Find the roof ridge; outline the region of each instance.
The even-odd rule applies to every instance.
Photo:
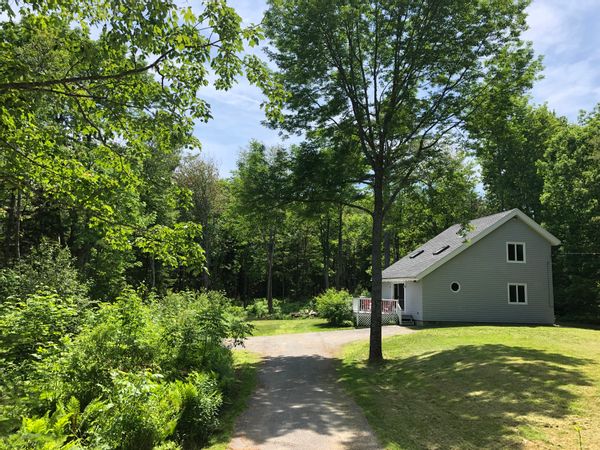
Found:
[[[472,225],[472,229],[467,231],[464,237],[458,233],[461,223],[454,224],[406,254],[399,260],[385,269],[383,273],[383,278],[420,279],[465,249],[467,242],[472,244],[492,232],[512,217],[520,217],[531,227],[547,239],[554,245],[558,245],[560,241],[527,216],[517,208],[511,209],[473,219],[467,222]]]
[[[454,227],[461,226],[461,223],[454,223],[427,241],[418,246],[408,253],[412,253],[411,254],[425,246],[430,242],[434,240],[443,234],[449,231]],[[503,211],[485,216],[480,217],[469,220],[468,224],[471,224],[476,221],[483,221],[492,217],[497,216],[504,215],[512,212],[519,209],[517,207],[512,209]],[[475,233],[473,237],[494,224],[496,222],[492,222],[483,227]]]

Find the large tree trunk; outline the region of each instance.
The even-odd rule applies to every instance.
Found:
[[[382,243],[384,206],[383,193],[383,176],[380,170],[375,169],[373,190],[374,194],[374,203],[372,233],[372,261],[371,314],[369,363],[377,363],[383,361],[382,348],[381,312],[382,306],[382,267],[381,262],[382,250],[381,252]]]
[[[267,297],[269,315],[273,313],[272,279],[273,265],[273,258],[274,250],[275,242],[274,244],[275,235],[274,231],[270,229],[269,234],[269,240],[267,246],[267,261],[268,265],[267,270]]]
[[[150,255],[150,259],[151,277],[151,286],[153,290],[156,286],[156,274],[155,259],[154,255]]]
[[[11,193],[10,198],[9,205],[7,209],[5,240],[5,256],[6,260],[16,259],[20,259],[20,245],[21,197],[21,191],[19,190],[15,193]]]
[[[212,248],[211,244],[211,240],[208,236],[207,229],[207,220],[206,223],[201,223],[203,230],[202,239],[202,243],[205,253],[205,269],[202,270],[201,279],[202,277],[202,285],[207,291],[210,287],[210,275],[209,277],[210,269],[209,271],[212,260],[211,255]]]
[[[330,236],[331,220],[328,212],[323,227],[321,230],[321,240],[323,259],[323,281],[325,290],[329,289],[329,273],[330,249]]]
[[[337,248],[336,266],[335,275],[335,286],[338,291],[341,287],[343,264],[343,206],[340,204],[338,214],[338,225]]]
[[[22,198],[22,193],[20,189],[19,189],[17,194],[17,198],[15,224],[15,255],[18,261],[21,257],[21,243],[20,239],[21,233],[21,220]]]
[[[248,302],[248,280],[246,262],[246,248],[241,255],[240,271],[238,273],[238,287],[239,295],[242,300],[242,302],[244,309],[248,305],[247,300]]]
[[[389,230],[384,231],[384,268],[385,268],[389,267],[390,263],[391,251],[391,239],[390,234],[391,234]]]

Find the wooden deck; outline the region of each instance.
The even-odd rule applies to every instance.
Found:
[[[363,297],[353,299],[353,313],[357,327],[370,325],[372,301],[371,298]],[[389,324],[402,323],[402,310],[395,299],[382,299],[382,324]]]

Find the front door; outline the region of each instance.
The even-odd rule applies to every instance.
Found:
[[[398,303],[404,312],[405,308],[405,288],[404,283],[400,283],[398,284],[394,284],[394,297],[398,302]]]

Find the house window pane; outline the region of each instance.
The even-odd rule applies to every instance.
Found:
[[[515,285],[509,285],[509,302],[514,303],[518,302],[517,301],[517,286]]]
[[[515,259],[515,245],[513,244],[508,244],[508,260],[510,261],[514,261]]]
[[[519,243],[513,242],[511,243],[507,242],[507,262],[518,262],[525,263],[525,243]]]
[[[523,285],[519,285],[517,286],[518,292],[518,302],[521,303],[525,303],[526,301],[525,290],[525,286]]]

